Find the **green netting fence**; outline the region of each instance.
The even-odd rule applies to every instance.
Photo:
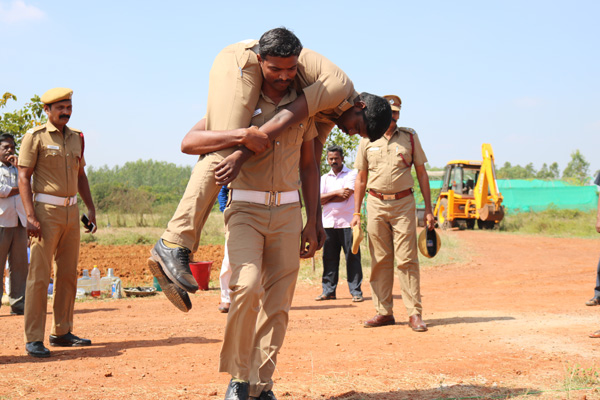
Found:
[[[576,209],[586,211],[596,209],[598,204],[598,191],[596,186],[578,186],[572,185],[567,182],[558,180],[498,180],[499,189],[504,199],[503,204],[508,210],[517,211],[540,211],[552,207],[560,209]],[[432,189],[440,189],[442,185],[442,181],[437,180],[429,182]]]

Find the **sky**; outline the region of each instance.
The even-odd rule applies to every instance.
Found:
[[[357,91],[399,95],[403,101],[399,125],[416,129],[431,166],[442,167],[451,159],[481,159],[481,143],[492,143],[497,166],[533,163],[535,170],[557,161],[562,172],[576,149],[591,163],[590,174],[600,169],[600,160],[593,154],[600,146],[600,1],[511,0],[501,1],[307,1],[299,3],[264,0],[259,2],[223,1],[132,1],[0,0],[0,93],[11,92],[19,99],[0,112],[21,108],[30,98],[54,87],[73,88],[73,114],[69,126],[82,130],[86,137],[86,158],[88,165],[110,167],[139,159],[165,161],[192,166],[198,158],[180,153],[181,139],[205,113],[209,70],[216,54],[224,47],[241,40],[259,38],[265,31],[282,25],[293,31],[306,47],[319,52],[341,67],[353,81]]]

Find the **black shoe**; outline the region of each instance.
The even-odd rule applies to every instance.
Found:
[[[76,347],[91,346],[92,344],[91,340],[87,339],[80,338],[76,336],[69,332],[69,333],[61,336],[49,335],[49,342],[51,346],[70,347]]]
[[[11,310],[10,315],[15,315],[20,316],[24,315],[24,311],[22,310]]]
[[[273,392],[274,391],[268,390],[270,391],[263,391],[258,398],[252,398],[250,399],[263,400],[277,400]]]
[[[190,270],[189,261],[190,250],[182,247],[174,248],[169,248],[164,244],[162,239],[159,239],[151,251],[154,260],[158,262],[165,273],[171,281],[180,288],[191,293],[195,293],[198,289],[198,285]]]
[[[224,400],[249,400],[249,382],[235,382],[231,380],[227,389]]]
[[[170,280],[163,271],[159,263],[150,257],[148,260],[148,265],[152,273],[156,278],[163,292],[171,303],[182,312],[187,312],[192,308],[192,304],[187,292],[186,292],[178,287],[172,282]]]
[[[45,358],[50,357],[50,351],[42,344],[44,343],[40,341],[36,341],[34,342],[30,342],[26,343],[26,350],[29,355],[35,357],[41,358]]]

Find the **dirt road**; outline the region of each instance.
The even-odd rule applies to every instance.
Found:
[[[361,322],[374,314],[368,282],[362,285],[367,299],[364,303],[352,303],[345,284],[338,288],[338,300],[317,303],[313,299],[320,291],[320,284],[299,283],[294,300],[286,342],[280,356],[275,378],[275,391],[279,399],[324,399],[369,400],[473,398],[600,399],[600,389],[567,391],[585,384],[575,373],[587,369],[600,372],[600,339],[589,339],[587,334],[600,328],[600,307],[586,307],[584,303],[592,294],[600,244],[598,240],[518,236],[477,230],[448,233],[464,244],[470,260],[466,263],[431,267],[422,270],[422,290],[426,321],[431,329],[425,333],[415,333],[408,328],[397,281],[395,291],[396,326],[364,329]],[[0,309],[0,321],[3,333],[0,337],[0,399],[222,399],[229,378],[216,370],[226,316],[217,312],[219,294],[217,289],[192,295],[193,309],[187,314],[177,311],[162,294],[148,298],[76,302],[75,333],[93,340],[94,347],[79,349],[51,348],[52,358],[37,360],[25,355],[22,317],[10,317],[7,306]],[[136,274],[143,274],[147,247],[112,248],[114,254],[126,252],[121,265],[139,266]],[[104,258],[93,252],[107,249],[87,247],[82,261],[88,264],[93,257]],[[572,374],[575,381],[569,386],[564,384]]]

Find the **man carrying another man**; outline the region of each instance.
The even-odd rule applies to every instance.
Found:
[[[350,225],[353,217],[354,205],[354,190],[356,175],[356,171],[348,169],[344,164],[343,148],[334,144],[327,149],[327,161],[331,168],[330,172],[321,177],[321,199],[323,224],[326,234],[326,238],[323,250],[323,264],[322,293],[314,300],[318,301],[336,299],[336,291],[339,274],[340,250],[343,249],[346,260],[347,280],[350,293],[354,302],[362,302],[363,298],[361,289],[362,273],[360,249],[356,254],[352,253],[353,234]]]
[[[298,59],[298,64],[293,67],[295,78],[276,79],[275,85],[285,89],[293,83],[295,91],[301,92],[297,98],[279,111],[276,116],[260,128],[248,127],[260,94],[263,70],[259,66],[259,61],[264,61],[263,47],[277,43],[280,37],[291,32],[284,28],[277,28],[263,34],[260,41],[248,41],[229,46],[218,55],[211,70],[207,112],[206,117],[193,127],[182,144],[182,151],[192,154],[199,154],[196,147],[200,143],[208,154],[201,156],[193,171],[185,193],[166,230],[153,249],[149,265],[153,273],[159,280],[189,292],[195,292],[198,288],[189,269],[189,254],[197,249],[201,230],[211,210],[221,185],[231,182],[237,175],[242,164],[254,154],[261,154],[282,131],[310,117],[314,117],[314,121],[309,123],[316,127],[319,139],[315,145],[318,159],[328,134],[336,123],[346,134],[359,134],[376,140],[389,124],[391,113],[389,106],[384,99],[366,93],[358,94],[345,73],[324,57],[307,49],[303,50]],[[183,297],[179,291],[167,291],[177,294],[179,298],[168,298],[175,304],[188,303],[190,298]],[[221,140],[208,140],[207,131],[222,131]],[[321,222],[317,221],[318,232],[322,231]],[[199,141],[195,143],[195,135],[200,135]]]
[[[411,167],[413,163],[425,204],[425,216],[428,229],[433,229],[435,222],[431,206],[429,182],[425,166],[427,160],[415,130],[397,127],[401,104],[400,98],[394,95],[384,96],[389,101],[392,108],[392,122],[382,138],[372,142],[360,140],[355,166],[358,171],[355,187],[355,200],[354,215],[351,226],[359,225],[361,221],[360,214],[366,187],[369,187],[367,203],[367,227],[372,268],[370,280],[377,315],[363,323],[365,327],[377,327],[395,324],[392,293],[394,276],[394,255],[396,260],[403,301],[409,315],[409,327],[418,332],[422,332],[428,330],[422,319],[422,310],[416,228],[416,214]]]

